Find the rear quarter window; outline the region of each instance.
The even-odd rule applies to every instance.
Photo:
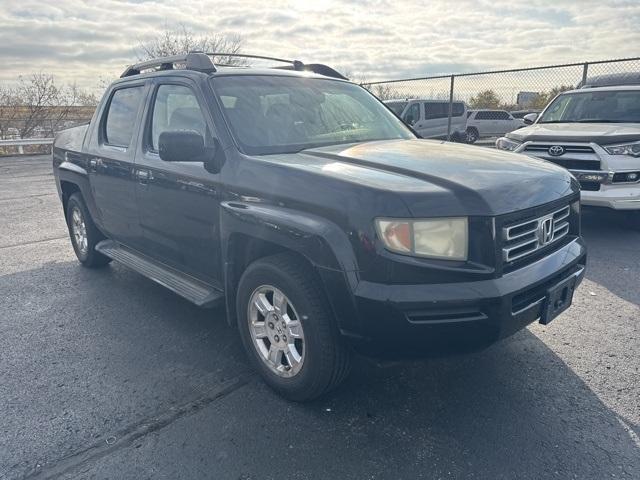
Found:
[[[138,112],[143,96],[143,86],[136,86],[134,87],[128,87],[115,90],[111,98],[104,124],[104,142],[110,145],[124,147],[129,147],[135,127]]]

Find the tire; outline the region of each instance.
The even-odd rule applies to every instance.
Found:
[[[316,273],[303,259],[291,254],[279,254],[255,261],[244,272],[239,282],[237,293],[238,324],[243,344],[252,363],[263,379],[272,389],[287,399],[300,402],[313,400],[338,386],[348,374],[350,369],[351,353],[340,336],[328,302]],[[288,353],[272,356],[272,352],[285,348]],[[266,314],[260,313],[256,302],[260,303]],[[272,309],[264,309],[267,304]]]
[[[73,248],[78,259],[83,266],[90,268],[100,268],[110,263],[111,259],[103,255],[95,250],[95,246],[101,241],[105,239],[104,235],[97,229],[91,217],[82,197],[79,193],[72,194],[67,203],[66,219],[70,237]]]
[[[472,144],[476,142],[479,138],[479,134],[478,130],[474,127],[469,127],[467,130],[466,135],[466,139],[467,143]]]

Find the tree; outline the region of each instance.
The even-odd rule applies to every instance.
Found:
[[[196,51],[235,54],[242,53],[243,43],[242,37],[238,35],[207,34],[203,35],[196,35],[182,24],[176,29],[170,29],[166,27],[164,31],[155,37],[147,41],[139,41],[136,53],[139,61],[161,57],[185,54],[191,51]],[[216,63],[231,65],[246,65],[246,59],[230,56],[216,56]]]
[[[470,107],[476,109],[480,108],[497,109],[501,107],[501,102],[497,94],[493,90],[489,89],[480,92],[475,96],[470,99],[469,104]]]
[[[9,129],[14,127],[16,117],[18,112],[17,105],[17,96],[15,90],[7,87],[0,86],[0,139],[10,138]]]
[[[18,131],[21,138],[30,138],[40,129],[44,135],[52,135],[57,131],[65,127],[75,107],[80,106],[93,106],[97,105],[97,99],[94,95],[79,88],[75,84],[58,86],[52,74],[37,73],[26,77],[20,76],[17,87],[13,90],[11,103],[7,115],[11,117],[12,123]]]

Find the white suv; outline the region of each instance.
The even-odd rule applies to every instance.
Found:
[[[505,134],[522,127],[525,125],[524,120],[515,118],[509,112],[502,110],[478,109],[480,110],[470,110],[468,114],[467,125],[467,143],[473,143],[483,137],[493,137]]]
[[[446,138],[448,129],[449,101],[444,101],[421,99],[409,99],[405,100],[391,100],[384,102],[392,111],[408,125],[412,127],[422,138]],[[455,141],[464,141],[466,137],[467,111],[466,103],[454,100],[452,108],[451,129],[451,139]]]
[[[526,154],[544,159],[569,169],[579,181],[582,189],[581,200],[583,204],[622,210],[634,210],[640,213],[640,85],[626,85],[589,88],[587,87],[562,93],[555,98],[538,117],[534,113],[525,117],[526,122],[536,121],[532,125],[508,134],[496,142],[497,148]]]

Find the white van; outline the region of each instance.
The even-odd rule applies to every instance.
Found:
[[[449,101],[421,99],[408,99],[406,100],[390,100],[385,102],[388,107],[408,125],[412,127],[422,138],[447,138],[449,107]],[[467,108],[463,101],[454,101],[452,110],[451,127],[451,139],[455,141],[462,141],[466,140]]]

